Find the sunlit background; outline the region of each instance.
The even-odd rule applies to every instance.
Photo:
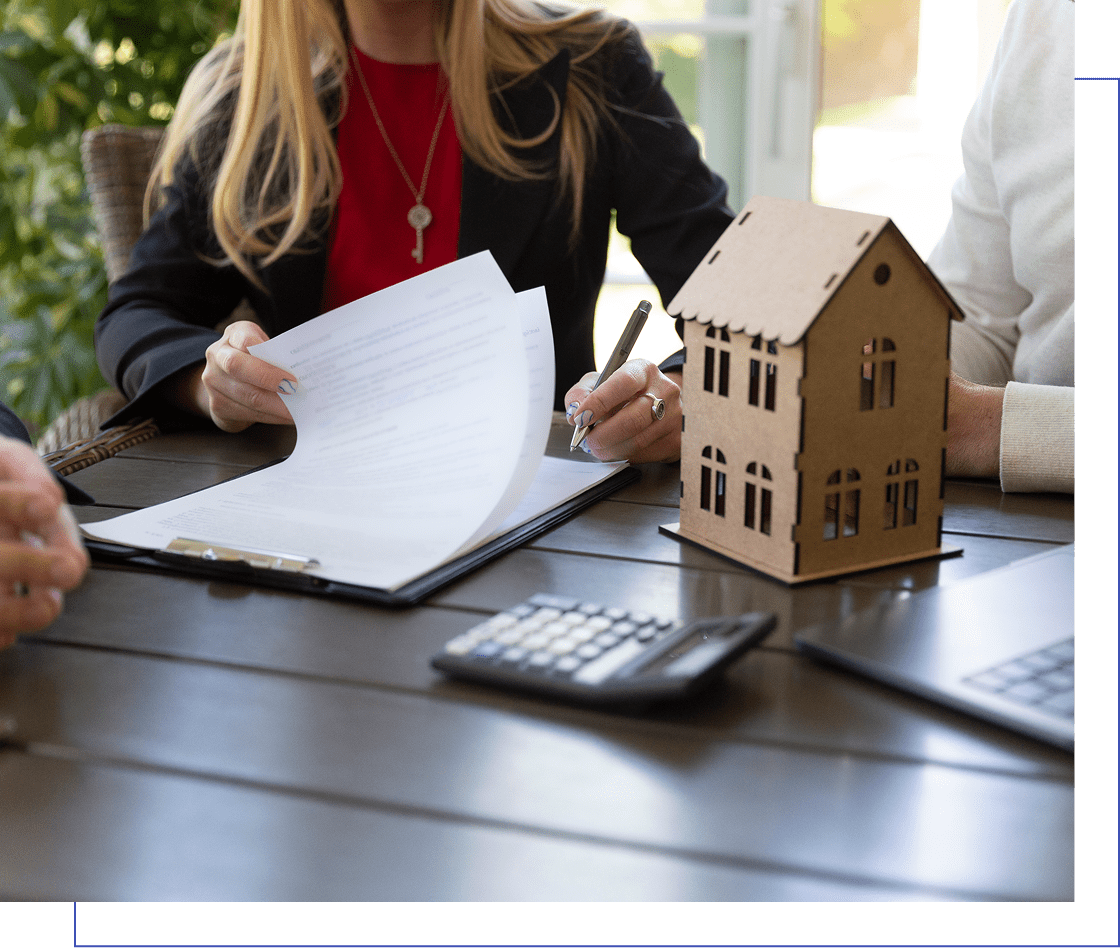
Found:
[[[729,181],[734,211],[756,193],[810,199],[820,204],[890,216],[922,257],[928,256],[948,221],[951,185],[961,171],[960,130],[990,62],[1010,0],[706,0],[605,0],[606,7],[638,24],[669,89],[703,147],[708,162]],[[595,345],[600,366],[609,354],[626,318],[641,299],[650,299],[656,307],[633,354],[658,362],[680,345],[656,293],[622,237],[616,233],[597,315]]]

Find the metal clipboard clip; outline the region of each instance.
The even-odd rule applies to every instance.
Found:
[[[239,549],[217,545],[209,542],[177,537],[169,543],[163,552],[191,557],[210,562],[220,562],[243,563],[254,568],[297,573],[303,573],[314,569],[321,565],[317,559],[289,554],[258,550]]]

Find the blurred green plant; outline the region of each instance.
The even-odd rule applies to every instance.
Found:
[[[93,354],[93,324],[106,299],[107,281],[80,165],[79,144],[83,130],[104,123],[163,125],[170,118],[182,85],[192,66],[235,21],[238,0],[6,0],[0,10],[0,374],[0,395],[33,429],[43,427],[75,399],[105,387]]]

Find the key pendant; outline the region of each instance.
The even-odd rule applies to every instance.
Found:
[[[416,230],[416,245],[411,254],[418,263],[422,263],[423,257],[423,230],[432,222],[432,212],[422,204],[418,203],[408,211],[407,222]]]

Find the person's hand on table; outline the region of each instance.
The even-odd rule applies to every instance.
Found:
[[[220,339],[207,348],[205,365],[190,370],[182,381],[178,401],[211,418],[220,429],[230,432],[240,432],[254,423],[293,424],[291,416],[279,395],[279,391],[295,392],[296,382],[288,372],[249,354],[249,347],[268,340],[268,335],[253,321],[237,321],[228,326]]]
[[[12,645],[19,634],[38,630],[50,624],[62,610],[62,592],[76,587],[88,569],[89,559],[61,487],[30,446],[14,439],[0,436],[0,649]]]
[[[948,396],[948,442],[946,456],[946,475],[953,476],[998,478],[1000,473],[1000,443],[1004,390],[999,387],[983,385],[969,381],[951,372]]]
[[[581,444],[584,450],[601,460],[629,460],[635,463],[679,460],[682,410],[679,372],[663,373],[655,364],[643,359],[633,359],[627,362],[592,392],[598,373],[587,373],[565,396],[568,423],[576,427],[594,425]],[[662,411],[658,418],[655,405]]]

